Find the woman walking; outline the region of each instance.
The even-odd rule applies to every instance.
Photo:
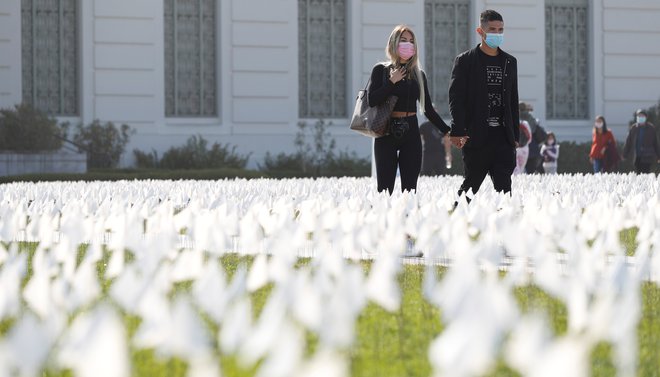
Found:
[[[611,131],[607,127],[605,117],[598,115],[595,120],[592,135],[592,144],[589,156],[590,161],[592,164],[594,173],[598,173],[603,172],[605,167],[604,163],[605,161],[605,155],[608,145],[616,145],[614,137]]]
[[[417,103],[419,103],[429,121],[445,135],[450,129],[434,109],[425,74],[421,69],[418,59],[417,41],[413,32],[407,25],[397,25],[391,33],[386,48],[386,54],[389,61],[375,65],[372,71],[368,93],[369,106],[375,106],[384,102],[391,95],[399,97],[391,114],[389,134],[375,139],[374,148],[378,188],[379,193],[387,189],[391,195],[394,189],[397,167],[400,171],[402,191],[415,191],[422,161],[422,148],[417,117]]]

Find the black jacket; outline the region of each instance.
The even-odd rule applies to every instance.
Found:
[[[638,157],[642,163],[652,163],[660,159],[660,144],[659,146],[655,126],[647,121],[646,124],[642,126],[636,123],[631,126],[626,141],[624,145],[623,156],[628,159],[634,160]],[[641,151],[640,155],[638,155],[636,145],[639,132],[641,128],[644,128],[644,133],[642,136],[642,142],[640,147]]]
[[[478,148],[486,145],[488,134],[488,93],[486,71],[482,65],[479,56],[479,45],[473,49],[464,52],[456,57],[452,71],[449,93],[449,106],[452,119],[450,136],[469,136],[465,148]],[[504,110],[504,124],[508,141],[513,147],[519,139],[519,107],[517,69],[517,59],[500,49],[500,54],[503,54],[504,62],[503,102]]]

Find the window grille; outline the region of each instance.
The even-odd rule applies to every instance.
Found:
[[[546,18],[546,87],[547,119],[589,119],[589,40],[588,0],[547,0],[545,8]]]
[[[79,116],[79,70],[78,19],[77,0],[21,0],[22,64],[22,84],[23,102],[30,104],[34,107],[51,115],[66,116]]]
[[[217,116],[216,51],[217,30],[216,19],[216,0],[164,0],[164,36],[165,66],[165,112],[167,117],[202,117]]]
[[[341,118],[347,116],[346,105],[346,0],[298,0],[299,10],[299,113],[300,117],[329,118]]]
[[[425,11],[424,15],[425,27],[425,40],[424,63],[423,67],[426,73],[431,97],[438,113],[444,116],[449,115],[448,90],[454,59],[457,55],[471,47],[469,37],[471,33],[469,22],[470,18],[470,0],[425,0]]]

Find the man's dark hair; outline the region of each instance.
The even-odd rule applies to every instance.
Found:
[[[486,27],[488,22],[495,21],[502,21],[503,23],[503,18],[500,13],[494,10],[489,9],[482,12],[480,16],[480,24],[482,28]]]

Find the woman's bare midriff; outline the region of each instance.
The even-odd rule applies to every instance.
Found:
[[[402,118],[412,116],[417,114],[414,112],[406,112],[398,111],[394,111],[391,113],[391,117],[396,118]]]

